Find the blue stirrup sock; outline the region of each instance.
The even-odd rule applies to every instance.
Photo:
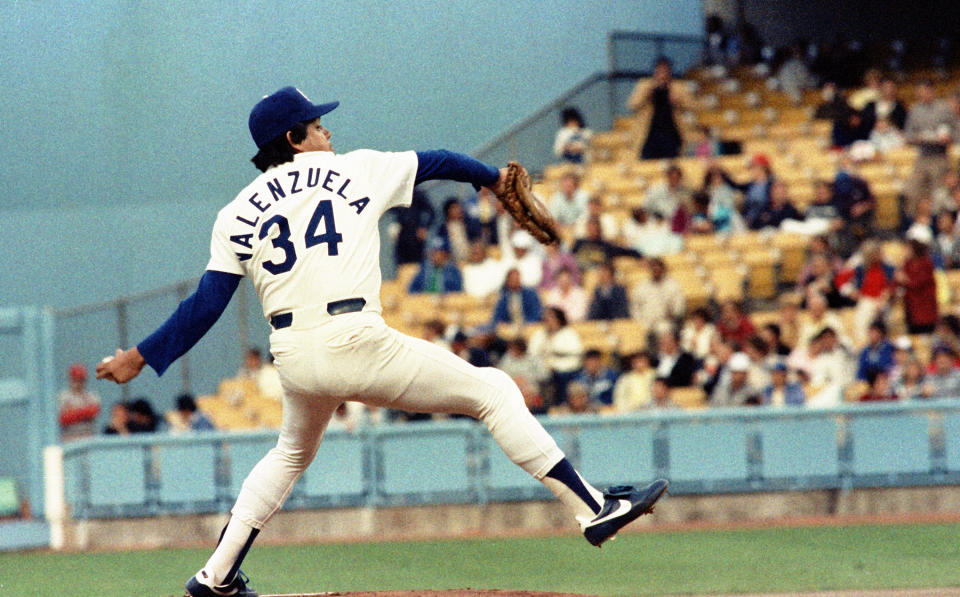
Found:
[[[545,486],[553,492],[574,514],[579,520],[590,519],[600,511],[604,500],[603,494],[583,479],[568,460],[564,458],[553,467],[542,480]]]

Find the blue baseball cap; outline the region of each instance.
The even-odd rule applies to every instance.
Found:
[[[254,141],[259,149],[292,128],[296,123],[314,120],[332,111],[339,105],[339,101],[321,104],[314,104],[297,88],[289,86],[283,88],[272,94],[265,96],[255,105],[250,114],[249,121],[249,128]]]

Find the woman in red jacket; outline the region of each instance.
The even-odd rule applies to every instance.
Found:
[[[929,254],[929,247],[919,235],[910,235],[910,253],[901,268],[895,275],[896,282],[904,289],[903,299],[907,325],[909,334],[927,334],[933,332],[938,316],[938,310],[933,262]]]

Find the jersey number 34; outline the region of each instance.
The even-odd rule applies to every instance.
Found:
[[[338,255],[338,245],[343,239],[342,234],[338,233],[335,226],[332,203],[329,199],[320,201],[309,222],[304,237],[305,245],[307,249],[320,244],[327,244],[327,255],[332,256]],[[296,262],[297,258],[295,247],[290,238],[290,226],[286,217],[278,214],[263,222],[257,237],[262,241],[269,233],[271,228],[276,226],[278,230],[277,236],[271,239],[272,247],[284,251],[284,258],[282,262],[266,261],[262,265],[265,270],[275,275],[290,271]],[[321,224],[323,232],[318,234]]]

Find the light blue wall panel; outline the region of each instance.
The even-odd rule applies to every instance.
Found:
[[[357,495],[363,493],[365,489],[364,464],[364,441],[361,436],[346,434],[330,434],[325,437],[313,462],[304,474],[304,493],[312,497],[347,495]]]
[[[90,506],[118,506],[143,504],[146,500],[146,480],[144,447],[136,446],[113,447],[92,451],[88,455]]]
[[[839,472],[839,457],[837,439],[837,424],[833,417],[819,419],[810,419],[764,420],[759,423],[759,429],[763,450],[763,461],[762,470],[764,479],[772,479],[811,476],[836,476]]]
[[[747,479],[746,425],[730,422],[703,421],[690,424],[678,424],[669,428],[669,479],[679,481],[700,481],[743,480]]]
[[[930,468],[928,426],[927,417],[922,415],[916,416],[902,415],[898,416],[864,416],[855,418],[847,425],[852,438],[853,449],[851,467],[854,474],[866,475],[877,474],[903,474],[928,472]]]
[[[159,500],[164,503],[199,502],[208,502],[216,500],[216,448],[211,444],[192,445],[188,444],[177,444],[175,445],[161,445],[156,448],[154,455],[154,466],[159,474]]]

